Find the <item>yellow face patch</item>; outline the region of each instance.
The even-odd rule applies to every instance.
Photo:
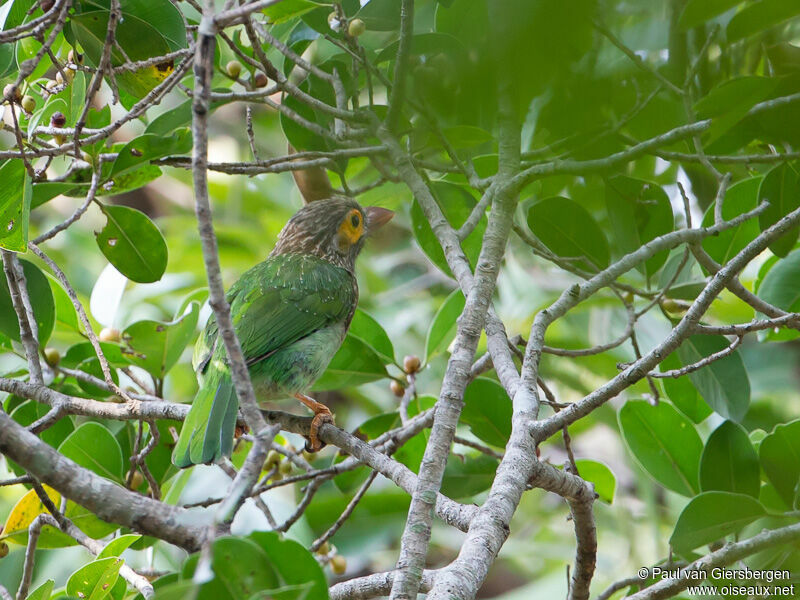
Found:
[[[353,245],[360,240],[364,232],[363,214],[357,209],[352,209],[347,214],[340,224],[338,231],[338,236],[340,247],[348,247]]]

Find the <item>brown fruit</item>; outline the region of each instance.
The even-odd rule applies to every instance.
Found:
[[[405,389],[401,383],[396,380],[392,380],[390,384],[390,388],[393,393],[396,397],[403,397]]]
[[[22,95],[21,91],[18,87],[13,84],[7,84],[3,90],[3,97],[8,100],[12,102],[20,102],[22,99]]]
[[[255,87],[260,88],[266,87],[268,83],[268,79],[265,73],[259,71],[255,75],[253,80]]]
[[[226,71],[229,76],[235,79],[238,78],[242,70],[242,66],[240,62],[235,60],[231,60],[233,61],[228,62],[226,66]]]
[[[63,128],[66,124],[66,118],[64,114],[60,112],[56,112],[52,114],[50,121],[50,126],[54,128]]]
[[[144,482],[144,478],[140,471],[137,470],[133,473],[130,486],[129,490],[130,489],[138,489]],[[130,475],[129,471],[125,476],[125,481],[127,481]]]
[[[9,551],[9,547],[7,543],[3,542],[0,542],[0,558],[3,558],[8,555]]]
[[[366,26],[363,20],[358,18],[351,20],[348,26],[348,34],[352,37],[358,37],[363,34],[366,30]]]
[[[347,567],[347,563],[346,558],[340,555],[335,555],[337,556],[332,557],[330,561],[331,568],[333,573],[339,575],[344,574]]]
[[[30,114],[35,110],[36,106],[36,100],[31,96],[27,95],[22,98],[21,103],[22,108],[25,112]]]
[[[107,328],[103,328],[98,336],[98,339],[103,342],[119,342],[121,339],[121,334],[119,330],[115,328]]]
[[[55,0],[40,0],[39,4],[41,8],[44,12],[48,12],[53,6],[55,4]]]
[[[57,348],[49,347],[44,350],[44,354],[47,364],[53,367],[57,366],[60,361],[61,356]]]
[[[415,373],[419,371],[421,365],[421,361],[417,356],[409,355],[404,358],[403,364],[404,370],[407,374],[411,374]]]

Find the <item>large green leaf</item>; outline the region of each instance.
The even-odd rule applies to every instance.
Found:
[[[725,421],[713,432],[706,442],[701,459],[700,468],[700,486],[703,491],[723,491],[744,494],[757,498],[760,490],[760,474],[758,456],[745,430],[739,425],[731,421]]]
[[[448,459],[442,483],[441,490],[443,494],[455,499],[467,498],[486,490],[491,486],[498,464],[498,460],[488,455],[472,453],[464,456],[451,454]]]
[[[699,423],[706,419],[713,411],[708,404],[703,401],[689,377],[669,378],[660,379],[667,397],[680,411],[695,423]],[[680,369],[683,365],[676,350],[670,354],[659,364],[659,368],[662,372],[670,370]]]
[[[112,434],[105,427],[95,422],[87,422],[80,426],[65,439],[58,449],[59,453],[101,476],[118,483],[122,481],[123,469],[122,453],[119,444]]]
[[[771,267],[762,278],[757,289],[758,297],[771,304],[788,312],[800,312],[800,288],[797,284],[800,279],[800,249],[793,251],[785,257],[770,265],[764,264]],[[759,338],[763,340],[776,341],[784,341],[794,339],[800,336],[800,331],[785,329],[781,329],[777,331],[770,330],[760,333]]]
[[[29,219],[31,206],[32,186],[30,177],[22,161],[18,159],[8,159],[0,165],[0,216],[0,247],[17,252],[25,252],[27,248]]]
[[[762,232],[771,226],[783,217],[800,207],[800,178],[794,168],[789,163],[782,163],[769,171],[762,181],[759,190],[758,197],[759,203],[766,201],[770,204],[759,216],[759,224]],[[785,233],[769,245],[770,250],[778,256],[785,257],[793,248],[800,233],[796,227]]]
[[[455,336],[457,321],[465,306],[465,298],[460,290],[455,290],[446,298],[433,317],[426,336],[425,350],[425,362],[427,363],[433,356],[446,349]]]
[[[755,499],[748,495],[717,491],[711,491],[700,494],[691,500],[681,512],[670,540],[670,544],[675,551],[684,554],[700,546],[718,541],[730,534],[736,532],[766,514],[764,507]]]
[[[23,259],[19,261],[26,279],[26,286],[33,310],[38,330],[38,338],[41,345],[45,344],[52,333],[55,321],[55,303],[48,279],[36,265]],[[19,341],[20,337],[19,323],[10,297],[7,280],[4,274],[0,278],[0,332],[14,340]]]
[[[101,600],[109,596],[118,578],[120,569],[123,563],[122,559],[114,557],[97,559],[85,565],[72,574],[67,582],[66,591],[69,596],[90,600]]]
[[[774,486],[781,498],[789,508],[797,508],[800,504],[800,420],[796,420],[789,423],[779,425],[766,437],[762,441],[759,447],[759,457],[761,465],[767,477]]]
[[[773,78],[754,76],[744,76],[725,80],[696,103],[694,107],[699,118],[714,118],[711,126],[706,134],[709,145],[720,138],[744,118],[747,113],[755,104],[768,98],[777,85],[777,80]]]
[[[27,596],[27,600],[49,600],[54,586],[54,580],[49,579],[35,589]]]
[[[131,351],[130,361],[144,369],[158,379],[163,379],[167,373],[177,362],[186,346],[193,336],[196,328],[199,314],[199,306],[198,302],[192,302],[185,313],[176,320],[166,323],[150,320],[138,321],[128,326],[122,333],[122,339]]]
[[[311,600],[328,600],[328,588],[325,576],[321,567],[312,554],[302,545],[294,540],[284,538],[276,532],[257,531],[250,534],[248,538],[256,543],[266,555],[279,580],[280,586],[284,591],[275,593],[274,598],[284,600],[296,599]]]
[[[151,133],[144,134],[128,142],[119,152],[110,170],[109,177],[115,178],[132,170],[144,163],[169,155],[185,154],[192,149],[192,140],[191,133],[187,127],[172,132],[169,136],[156,135]]]
[[[531,230],[548,249],[556,255],[563,258],[580,259],[573,262],[576,266],[591,272],[595,272],[609,265],[609,252],[608,243],[604,234],[597,223],[584,207],[567,198],[558,196],[542,200],[530,207],[527,216],[527,223]]]
[[[357,307],[349,329],[349,334],[356,336],[376,350],[386,364],[394,362],[394,349],[391,341],[387,333],[376,319]]]
[[[148,283],[159,280],[166,269],[168,258],[167,243],[158,228],[144,213],[125,206],[100,206],[107,219],[106,225],[96,236],[97,245],[109,261],[124,275],[135,282]]]
[[[735,351],[689,374],[689,378],[708,405],[722,416],[737,422],[741,422],[748,410],[750,401],[750,385],[748,375],[739,352]],[[707,357],[728,347],[730,342],[722,336],[695,335],[686,339],[678,349],[678,355],[685,366],[696,363]]]
[[[742,3],[743,0],[689,0],[685,5],[679,19],[679,25],[681,29],[685,31],[697,26],[710,19]]]
[[[647,401],[633,400],[626,403],[619,412],[619,422],[623,436],[631,454],[640,465],[657,481],[667,488],[685,496],[691,497],[699,491],[698,470],[702,447],[702,443],[698,434],[691,422],[680,414],[669,404],[662,402],[653,407]]]
[[[800,14],[800,5],[792,0],[761,0],[757,2],[750,3],[746,6],[732,18],[727,27],[727,34],[728,42],[733,42],[747,37],[781,23],[795,16]]]
[[[469,426],[472,433],[485,442],[500,447],[505,447],[511,432],[512,409],[511,402],[502,386],[495,380],[478,377],[467,386],[464,395],[464,405],[461,417],[461,421]]]
[[[383,378],[388,376],[384,363],[379,354],[369,345],[356,336],[348,335],[328,366],[327,370],[315,384],[314,389],[318,390],[337,389],[350,386],[356,386]]]
[[[741,251],[747,244],[758,236],[759,230],[757,220],[752,218],[734,227],[721,232],[717,235],[706,237],[702,242],[702,247],[714,260],[723,265]],[[755,177],[738,182],[730,187],[725,194],[722,213],[723,219],[729,220],[739,215],[755,209],[758,203],[758,191],[761,181],[761,177]],[[714,207],[712,204],[705,214],[702,223],[703,227],[714,225]]]
[[[654,238],[670,232],[674,227],[674,218],[669,198],[662,188],[657,184],[620,175],[606,180],[606,203],[614,237],[618,247],[625,254],[635,251]],[[670,252],[662,251],[636,267],[648,277],[656,273],[666,261]]]
[[[477,203],[470,193],[460,186],[448,182],[441,181],[431,183],[430,187],[441,210],[450,225],[457,229],[464,223]],[[450,270],[445,259],[443,251],[419,205],[415,199],[411,208],[411,219],[414,236],[429,259],[444,272],[449,274]],[[480,250],[481,244],[487,221],[483,214],[474,230],[462,241],[461,246],[470,262],[471,266],[475,267]]]

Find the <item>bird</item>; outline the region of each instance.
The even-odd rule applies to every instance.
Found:
[[[248,270],[231,286],[226,295],[233,323],[259,402],[295,398],[314,412],[306,448],[314,453],[323,446],[317,435],[322,423],[333,423],[333,416],[326,406],[308,396],[307,392],[321,375],[344,340],[358,302],[358,289],[354,264],[367,239],[394,216],[393,211],[377,206],[361,207],[356,200],[342,195],[309,202],[291,217],[279,234],[275,245],[267,259]],[[180,468],[219,461],[231,454],[237,418],[238,403],[223,342],[220,338],[216,320],[212,315],[195,345],[193,363],[200,386],[185,420],[172,455],[173,463]]]

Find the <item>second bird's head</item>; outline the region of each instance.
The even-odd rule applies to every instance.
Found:
[[[373,206],[361,207],[354,199],[343,197],[334,197],[326,199],[309,202],[289,220],[280,233],[272,255],[292,253],[309,254],[317,256],[352,271],[357,257],[369,235],[373,234],[393,217],[394,213],[387,209]]]

